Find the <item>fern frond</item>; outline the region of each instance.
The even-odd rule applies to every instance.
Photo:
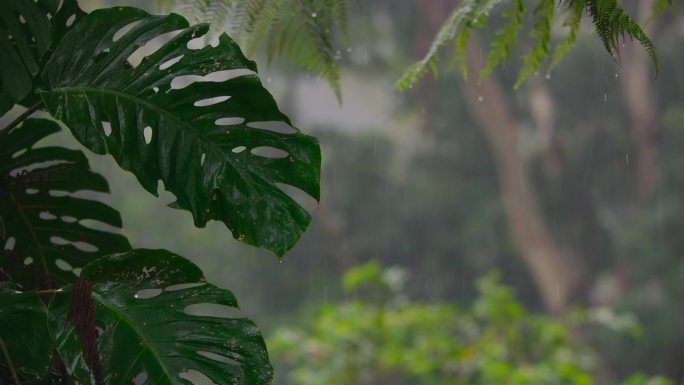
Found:
[[[575,1],[570,4],[568,8],[569,13],[563,25],[569,28],[569,32],[563,41],[555,48],[552,59],[547,72],[550,74],[558,65],[576,43],[579,33],[581,24],[581,20],[584,14],[585,4],[581,1]]]
[[[514,0],[513,7],[505,11],[503,15],[508,21],[505,25],[496,32],[495,40],[492,43],[486,59],[486,65],[480,72],[480,78],[483,79],[489,75],[497,66],[508,58],[513,50],[517,47],[518,40],[517,35],[523,24],[523,18],[525,10],[524,0]]]
[[[500,0],[465,0],[451,12],[447,19],[438,32],[427,53],[422,59],[407,69],[402,76],[395,84],[395,88],[401,90],[405,90],[414,84],[430,70],[434,76],[438,75],[436,63],[438,59],[439,51],[448,43],[463,34],[469,35],[472,28],[475,22],[480,21],[486,18],[493,7],[502,1]],[[464,49],[463,39],[461,39],[461,43],[457,45]]]
[[[331,28],[335,25],[337,16],[330,5],[332,0],[281,0],[264,7],[258,19],[253,25],[248,46],[250,50],[265,46],[267,55],[269,61],[279,58],[284,58],[308,72],[317,72],[319,76],[327,81],[339,100],[341,100],[340,80],[338,61],[340,57],[340,52],[334,48],[335,30]]]
[[[261,42],[265,40],[270,30],[270,25],[277,16],[280,9],[278,1],[264,0],[242,0],[236,2],[236,8],[234,12],[235,19],[233,23],[232,31],[238,39],[243,40],[248,44],[248,51],[254,52],[255,47],[253,42]]]
[[[651,41],[636,21],[624,11],[617,0],[593,0],[587,2],[587,9],[593,20],[598,35],[605,47],[619,64],[620,60],[620,37],[624,41],[627,35],[633,40],[637,40],[646,50],[655,68],[656,78],[658,77],[659,71],[659,64],[656,53],[655,47]]]
[[[259,50],[265,50],[269,62],[279,58],[284,58],[306,71],[316,73],[328,82],[339,100],[341,99],[339,66],[337,62],[340,57],[339,51],[335,49],[337,31],[346,37],[349,8],[348,0],[195,0],[183,2],[168,0],[163,3],[178,3],[175,8],[192,22],[209,22],[212,26],[209,35],[217,36],[218,32],[227,30],[235,39],[244,44],[249,55],[253,55]]]
[[[468,70],[467,61],[467,48],[473,29],[472,27],[465,27],[463,32],[458,35],[455,40],[455,46],[454,57],[452,62],[449,68],[452,68],[458,65],[460,71],[464,79],[468,79],[469,74]],[[437,69],[434,63],[432,64],[435,67],[432,69],[435,74],[437,73]]]
[[[533,38],[537,40],[536,44],[530,50],[523,58],[524,62],[523,66],[519,73],[518,78],[514,86],[515,89],[519,88],[521,84],[540,68],[542,63],[549,55],[551,39],[551,31],[556,7],[555,0],[541,0],[535,9],[534,14],[538,15],[530,35]]]
[[[349,21],[348,19],[350,10],[349,3],[345,0],[327,0],[327,6],[330,10],[338,27],[339,27],[343,34],[346,40],[348,37],[348,28]]]

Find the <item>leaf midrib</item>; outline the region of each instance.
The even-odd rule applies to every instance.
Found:
[[[153,347],[153,342],[148,341],[133,321],[127,314],[118,309],[115,305],[111,305],[106,301],[105,297],[96,291],[94,289],[92,293],[94,299],[95,299],[106,308],[117,316],[119,322],[123,322],[132,330],[142,343],[144,348],[150,352],[158,363],[167,379],[169,383],[173,383],[172,376],[171,376],[161,358]]]

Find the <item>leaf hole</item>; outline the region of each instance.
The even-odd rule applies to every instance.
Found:
[[[75,268],[71,271],[73,272],[75,276],[80,277],[82,270],[82,268]]]
[[[33,263],[34,261],[32,257],[28,257],[26,258],[25,258],[23,262],[24,262],[24,265],[29,265]]]
[[[170,285],[163,290],[168,291],[174,291],[185,290],[191,288],[199,287],[205,285],[205,283],[185,283],[181,284],[178,284]]]
[[[226,117],[224,118],[216,119],[215,124],[219,126],[237,125],[242,123],[246,120],[245,119],[240,117]]]
[[[147,299],[156,297],[160,295],[161,294],[163,290],[158,288],[154,288],[150,289],[143,289],[138,291],[134,296],[134,298],[139,299]]]
[[[278,159],[285,158],[289,156],[289,152],[274,147],[266,146],[258,146],[260,147],[253,148],[250,152],[254,155],[267,158],[271,158]]]
[[[55,260],[55,264],[60,270],[67,271],[72,271],[73,269],[73,267],[67,262],[62,259],[57,259]]]
[[[65,27],[71,27],[74,23],[76,19],[76,14],[72,14],[66,21],[65,25],[67,26]]]
[[[198,50],[203,48],[208,45],[204,36],[200,36],[190,40],[187,42],[186,47],[191,50]]]
[[[80,250],[85,252],[92,253],[96,252],[100,249],[98,247],[92,244],[86,242],[78,241],[76,242],[72,242],[72,245],[76,248]]]
[[[237,154],[242,152],[247,149],[246,148],[245,146],[239,146],[232,149],[232,152]]]
[[[159,88],[157,87],[153,87],[153,91],[156,93],[160,92],[159,91]]]
[[[26,194],[29,195],[34,195],[38,193],[39,191],[38,189],[32,188],[27,188],[25,191]]]
[[[202,167],[206,159],[206,153],[202,153],[200,161],[200,164]]]
[[[186,371],[179,374],[179,377],[188,381],[195,385],[215,385],[217,384],[204,374],[194,369],[191,369]]]
[[[132,22],[121,28],[113,35],[112,40],[114,42],[118,41],[119,39],[132,30],[135,26],[139,24],[142,20],[139,20]]]
[[[57,218],[57,216],[48,211],[41,211],[39,214],[39,218],[43,220],[53,220]]]
[[[146,57],[154,53],[159,50],[162,46],[168,42],[177,35],[182,32],[182,30],[178,30],[169,32],[159,35],[148,41],[133,52],[127,59],[132,67],[137,67],[142,61]]]
[[[55,245],[61,246],[66,245],[71,243],[67,240],[61,237],[56,236],[52,236],[51,238],[50,236],[50,242]]]
[[[216,361],[236,366],[240,366],[239,362],[231,358],[225,356],[210,352],[206,351],[197,351],[197,354],[210,359]]]
[[[16,242],[16,239],[13,237],[9,237],[5,242],[4,249],[7,250],[13,250]]]
[[[262,121],[260,122],[251,122],[247,124],[248,127],[267,130],[275,132],[285,134],[289,134],[297,132],[294,128],[285,122],[281,121]]]
[[[18,18],[20,23],[22,24],[26,24],[26,20],[23,15],[19,14],[19,17]]]
[[[209,303],[200,303],[196,304],[188,305],[184,310],[184,312],[189,315],[198,316],[216,317],[225,318],[235,318],[240,316],[239,309],[232,307],[224,305]]]
[[[150,126],[146,126],[143,130],[143,134],[144,138],[146,144],[150,144],[152,140],[153,132],[151,127]]]
[[[194,102],[194,106],[199,107],[209,106],[217,104],[225,101],[229,99],[231,97],[229,96],[218,96],[220,97],[216,97],[199,100]]]
[[[297,187],[282,183],[275,182],[276,186],[277,187],[295,201],[301,206],[309,209],[310,210],[315,210],[318,206],[318,202],[308,194],[302,190]]]
[[[102,121],[101,123],[105,136],[109,137],[111,135],[112,131],[111,123],[107,121]]]
[[[173,58],[161,64],[159,67],[160,70],[164,70],[172,66],[177,63],[182,59],[184,55],[180,55],[180,56]]]
[[[187,87],[196,82],[224,82],[231,79],[243,76],[251,75],[255,75],[255,72],[248,69],[234,69],[230,70],[226,70],[209,73],[203,76],[201,75],[182,75],[174,78],[171,83],[171,89],[181,89]]]
[[[77,222],[78,219],[74,217],[70,216],[62,216],[61,215],[60,220],[66,223],[73,223]]]
[[[83,219],[79,221],[79,224],[87,228],[106,232],[113,233],[120,233],[121,229],[118,227],[99,221],[92,219]]]
[[[142,385],[147,381],[148,377],[148,376],[147,372],[139,372],[133,379],[133,385]]]
[[[12,159],[14,159],[22,155],[27,152],[27,149],[22,149],[16,152],[12,155]]]
[[[239,69],[235,69],[218,71],[210,73],[204,76],[208,81],[217,82],[222,82],[239,77],[253,75],[257,75],[254,71],[244,68]]]

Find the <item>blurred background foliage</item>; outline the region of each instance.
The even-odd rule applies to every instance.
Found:
[[[408,273],[397,267],[382,270],[377,263],[371,262],[350,270],[344,277],[344,285],[353,300],[323,307],[310,322],[295,328],[280,328],[268,342],[271,350],[282,366],[277,368],[286,383],[307,385],[380,384],[500,384],[533,385],[560,384],[585,385],[597,383],[594,376],[602,371],[595,353],[579,341],[576,331],[586,327],[617,326],[616,334],[625,334],[637,327],[629,317],[619,316],[607,309],[591,312],[576,311],[562,318],[554,318],[529,312],[516,298],[510,288],[501,285],[499,274],[489,273],[477,281],[477,295],[470,307],[463,307],[447,302],[427,302],[411,300],[403,289]],[[620,384],[627,385],[671,385],[675,383],[667,379],[634,374]],[[617,383],[604,379],[603,383]]]
[[[109,158],[92,157],[93,166],[112,180],[111,204],[123,212],[125,230],[135,247],[165,247],[195,260],[211,280],[235,291],[245,314],[259,323],[270,340],[277,384],[407,383],[530,384],[681,384],[684,379],[684,141],[684,26],[681,6],[676,5],[649,24],[648,31],[658,50],[660,77],[655,81],[648,58],[639,46],[626,41],[619,67],[586,25],[575,46],[551,76],[535,74],[517,91],[513,91],[524,48],[484,81],[453,76],[428,77],[403,94],[392,89],[405,68],[426,52],[433,37],[454,3],[450,0],[412,1],[373,0],[350,9],[347,40],[338,39],[342,104],[323,79],[298,70],[285,60],[269,61],[265,54],[255,53],[263,80],[298,127],[320,139],[324,158],[321,207],[292,191],[293,196],[315,210],[313,224],[300,243],[281,261],[269,254],[234,242],[222,224],[212,223],[205,229],[194,229],[189,214],[167,208],[170,196],[158,200],[141,190],[131,175],[120,172]],[[485,64],[481,54],[503,20],[495,11],[487,28],[477,31],[468,51],[471,67]],[[155,11],[155,2],[127,0],[80,0],[86,10],[117,4],[135,5]],[[625,8],[642,23],[648,16],[640,0],[624,0]],[[148,218],[156,218],[159,226],[149,226]]]

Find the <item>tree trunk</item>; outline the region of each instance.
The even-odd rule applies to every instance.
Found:
[[[518,151],[518,126],[508,106],[500,86],[492,75],[478,85],[477,78],[465,82],[466,97],[472,114],[483,130],[494,155],[502,198],[509,227],[522,255],[524,261],[537,285],[547,309],[557,314],[566,310],[579,288],[581,274],[580,261],[573,261],[560,250],[548,232],[543,216],[539,211],[533,185],[528,174],[527,166]],[[468,64],[475,74],[482,65],[479,59],[479,48],[476,39],[472,38],[468,55]]]
[[[622,73],[620,78],[630,119],[632,135],[636,146],[636,191],[638,198],[642,201],[649,199],[653,193],[657,182],[659,166],[659,140],[661,132],[657,116],[656,97],[652,84],[653,79],[650,60],[644,49],[637,42],[632,42],[624,47],[622,54]],[[639,20],[644,21],[650,14],[653,0],[644,0],[639,2]],[[653,29],[652,24],[644,31],[650,35]]]

